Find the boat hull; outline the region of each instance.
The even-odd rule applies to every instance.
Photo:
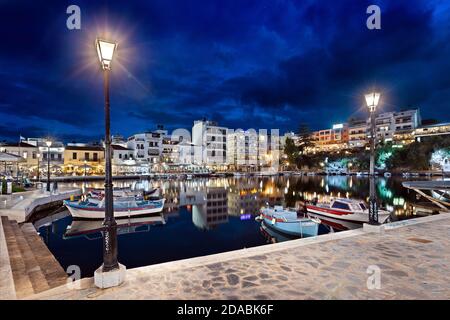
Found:
[[[353,212],[349,211],[332,209],[311,205],[306,205],[307,212],[314,215],[332,218],[337,220],[341,220],[343,221],[359,223],[359,224],[368,223],[369,218],[368,213],[362,212]],[[384,210],[380,210],[378,216],[378,220],[380,223],[384,223],[390,215],[390,213]]]
[[[265,225],[275,230],[283,233],[289,235],[301,237],[306,237],[317,236],[318,232],[318,224],[309,219],[302,219],[286,221],[281,221],[281,219],[277,219],[271,216],[266,215],[262,214]]]
[[[82,219],[105,219],[105,208],[91,207],[88,208],[78,205],[76,201],[65,201],[64,204],[68,209],[72,217]],[[134,216],[148,215],[161,212],[164,207],[164,199],[160,201],[161,205],[150,205],[141,207],[119,208],[114,208],[114,218],[128,218]]]

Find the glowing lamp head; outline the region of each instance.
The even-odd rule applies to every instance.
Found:
[[[111,68],[111,64],[113,57],[115,51],[117,47],[117,43],[115,42],[105,40],[97,38],[96,41],[96,47],[100,63],[101,63],[103,69],[106,70],[110,70]]]
[[[376,109],[379,103],[380,98],[381,94],[376,92],[374,92],[365,95],[366,102],[370,112],[375,112]]]
[[[48,148],[50,148],[52,144],[52,141],[50,140],[48,140],[45,142]]]

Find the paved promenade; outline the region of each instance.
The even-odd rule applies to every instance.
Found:
[[[95,288],[91,278],[75,282],[79,289],[70,289],[64,285],[33,297],[43,299],[450,299],[450,213],[440,215],[394,223],[387,226],[383,234],[365,232],[361,230],[356,230],[242,250],[128,270],[126,282],[120,287],[103,290]],[[367,283],[368,277],[372,275],[367,273],[367,269],[380,271],[380,288],[369,290]],[[376,286],[376,282],[368,281]]]

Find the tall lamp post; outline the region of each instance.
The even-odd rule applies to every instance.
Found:
[[[375,114],[377,106],[378,106],[381,94],[376,92],[373,92],[365,95],[365,99],[370,113],[370,172],[369,170],[370,178],[370,185],[369,208],[369,224],[375,225],[379,224],[378,219],[378,214],[377,201],[375,189],[375,143],[376,139],[375,126]]]
[[[125,267],[118,263],[117,254],[117,224],[114,217],[113,204],[113,190],[112,177],[111,154],[110,117],[109,82],[109,73],[111,69],[111,64],[114,53],[117,47],[117,43],[101,39],[96,39],[96,47],[98,55],[104,75],[105,114],[105,218],[103,224],[104,228],[103,239],[103,265],[95,271],[94,277],[95,285],[101,288],[106,288],[120,285],[124,281],[125,273]]]
[[[45,142],[47,146],[47,165],[48,163],[47,170],[47,192],[50,192],[50,148],[52,144],[52,141],[50,140],[48,140]]]

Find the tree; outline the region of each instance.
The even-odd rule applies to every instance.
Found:
[[[289,163],[296,166],[299,153],[298,148],[295,144],[293,140],[287,136],[284,148],[284,153],[287,157]]]
[[[304,154],[308,149],[314,146],[312,134],[309,127],[307,123],[301,123],[299,127],[298,133],[299,139],[299,146],[298,144],[300,154]]]

